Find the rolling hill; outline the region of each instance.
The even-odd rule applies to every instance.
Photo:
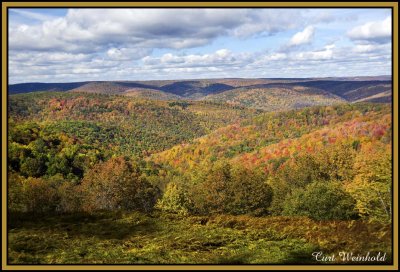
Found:
[[[130,88],[129,86],[124,86],[114,82],[91,82],[86,84],[85,84],[71,90],[68,91],[71,92],[80,92],[93,93],[114,94],[120,94]]]
[[[256,88],[249,86],[251,87],[239,88],[230,91],[226,91],[219,94],[215,94],[209,95],[203,98],[204,100],[229,103],[228,104],[261,109],[268,111],[282,111],[320,105],[329,105],[341,103],[345,103],[346,100],[330,93],[319,89],[299,86],[260,88]]]
[[[281,87],[300,86],[314,88],[322,90],[338,96],[350,102],[356,101],[360,99],[366,99],[370,96],[378,94],[383,92],[390,91],[392,88],[391,81],[383,80],[363,80],[365,81],[357,80],[352,81],[344,80],[314,80],[312,81],[293,82],[281,83],[272,83],[260,85],[252,86],[253,87],[264,87],[268,88],[273,87]]]
[[[46,135],[51,134],[64,135],[76,142],[88,143],[110,154],[139,155],[161,151],[178,144],[188,142],[228,123],[234,123],[250,116],[256,115],[259,111],[237,107],[232,107],[222,104],[198,101],[187,103],[148,100],[143,98],[111,95],[68,92],[38,92],[10,96],[8,112],[12,121],[10,125],[12,131],[14,125],[18,126],[30,123],[35,126]]]
[[[76,93],[95,93],[128,96],[143,99],[166,101],[184,100],[190,102],[195,100],[214,102],[221,104],[227,103],[229,107],[243,107],[269,111],[282,111],[313,106],[323,106],[344,103],[364,102],[375,103],[392,103],[392,83],[385,76],[377,77],[333,78],[300,78],[250,79],[236,79],[232,78],[222,79],[174,80],[130,81],[107,81],[64,83],[39,83],[17,84],[9,86],[9,94],[42,91],[58,91]]]
[[[127,90],[134,88],[148,88],[148,85],[143,84],[135,82],[129,82],[109,81],[101,81],[97,82],[90,82],[82,85],[76,88],[67,91],[74,92],[99,93],[108,94],[119,94],[123,93]]]
[[[208,95],[217,94],[230,90],[251,88],[255,89],[266,88],[290,88],[294,86],[300,86],[319,89],[336,95],[351,102],[384,92],[390,90],[391,86],[391,81],[389,77],[383,76],[378,77],[331,78],[296,78],[256,79],[230,78],[214,79],[184,80],[161,80],[139,81],[104,81],[84,82],[62,83],[31,83],[11,84],[8,88],[8,93],[11,94],[42,91],[61,91],[90,92],[107,93],[116,94],[132,88],[142,88],[174,94],[189,99],[197,99]]]
[[[28,83],[12,84],[8,85],[8,94],[28,93],[29,92],[50,91],[66,91],[74,89],[86,84],[88,84],[88,82],[73,82],[71,83]]]
[[[151,159],[156,162],[168,165],[184,173],[193,171],[197,167],[209,164],[222,159],[228,159],[237,164],[244,165],[251,168],[263,166],[266,171],[271,169],[276,163],[284,161],[298,153],[311,152],[316,152],[331,144],[347,143],[351,144],[355,142],[360,144],[377,141],[382,142],[390,147],[391,131],[391,109],[389,105],[381,104],[357,103],[332,106],[311,107],[299,110],[294,110],[278,113],[266,113],[247,119],[238,124],[233,124],[220,128],[209,134],[199,138],[189,144],[179,145],[157,154],[152,155]]]
[[[160,88],[164,91],[184,97],[194,99],[202,97],[209,94],[216,94],[225,91],[233,89],[233,87],[229,85],[225,84],[217,83],[210,83],[206,81],[184,81],[180,82],[175,82],[171,84],[165,85]]]
[[[131,88],[133,89],[128,89],[123,92],[123,95],[131,97],[132,97],[155,100],[179,100],[183,98],[180,96],[165,92],[158,90],[146,88]]]

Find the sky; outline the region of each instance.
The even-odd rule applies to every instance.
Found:
[[[58,8],[38,9],[10,8],[8,12],[9,70],[9,83],[38,82],[64,82],[110,80],[139,80],[217,78],[265,78],[363,76],[391,75],[391,37],[392,33],[391,10],[386,8],[366,9],[357,8],[339,9],[278,9],[274,8],[238,9],[142,9],[138,8],[122,9],[64,9]]]

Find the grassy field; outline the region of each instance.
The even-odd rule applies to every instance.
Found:
[[[321,251],[326,255],[343,251],[363,254],[379,252],[386,252],[389,258],[386,262],[391,262],[391,234],[390,225],[384,225],[359,221],[315,221],[302,217],[259,217],[222,215],[207,217],[183,217],[155,212],[149,216],[136,212],[100,213],[94,215],[71,215],[38,217],[10,216],[8,227],[8,259],[10,264],[117,264],[292,264],[316,263],[311,256],[312,252]]]

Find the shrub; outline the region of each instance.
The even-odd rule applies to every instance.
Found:
[[[227,196],[226,200],[227,200],[225,211],[228,213],[236,215],[243,214],[262,215],[267,213],[267,210],[271,203],[272,199],[272,189],[266,182],[266,178],[261,173],[257,173],[241,167],[234,167],[231,171],[231,180],[226,192]]]
[[[26,210],[24,201],[23,180],[24,178],[19,175],[15,173],[11,173],[9,174],[8,183],[8,194],[7,201],[8,199],[8,204],[7,206],[9,211],[14,212],[22,212]]]
[[[290,195],[293,190],[300,189],[300,191],[310,184],[315,181],[332,182],[338,182],[344,184],[352,180],[354,175],[353,167],[354,163],[355,153],[354,149],[350,145],[342,144],[334,144],[326,146],[322,151],[313,154],[302,154],[297,156],[293,159],[283,164],[274,174],[269,176],[269,184],[273,187],[274,195],[270,210],[271,214],[279,215],[283,213],[285,199]]]
[[[184,215],[188,215],[188,201],[187,192],[175,182],[171,182],[167,184],[166,189],[161,199],[158,200],[156,207],[166,212],[179,214]]]
[[[223,213],[225,209],[226,197],[226,191],[231,178],[231,165],[224,161],[219,161],[209,169],[205,169],[192,179],[193,186],[189,188],[189,193],[188,191],[189,198],[193,204],[191,213],[200,214]]]
[[[355,207],[355,200],[347,193],[342,190],[339,184],[332,182],[318,181],[310,184],[304,188],[299,188],[293,191],[286,199],[284,204],[283,215],[292,215],[307,216],[313,219],[318,220],[341,219],[350,219],[356,216],[354,209]]]
[[[58,188],[58,193],[60,197],[60,200],[57,208],[59,212],[66,213],[70,213],[77,212],[81,211],[82,201],[82,192],[78,189],[80,189],[80,187],[71,182],[63,182]]]
[[[29,213],[39,214],[55,212],[59,201],[59,197],[56,186],[53,182],[46,180],[42,178],[34,178],[30,177],[23,180],[23,200],[25,208],[24,210]]]
[[[133,164],[124,158],[119,157],[110,159],[106,162],[100,163],[95,166],[84,176],[80,188],[82,192],[83,202],[83,210],[90,212],[98,210],[116,210],[120,209],[127,210],[139,210],[149,212],[154,206],[159,194],[158,189],[150,184],[142,174],[138,165]]]
[[[260,215],[266,213],[272,199],[272,189],[266,182],[264,176],[239,166],[232,167],[228,162],[219,162],[206,171],[193,179],[194,185],[189,188],[188,196],[191,204],[191,212],[197,214],[213,214],[217,213],[236,214],[249,214]]]
[[[315,157],[309,154],[304,154],[299,156],[295,157],[295,159],[288,161],[272,175],[268,176],[268,184],[270,184],[274,192],[274,196],[269,210],[272,214],[277,215],[281,215],[283,211],[283,206],[284,202],[287,197],[293,190],[306,187],[306,186],[319,178],[320,174],[320,166],[318,162]]]

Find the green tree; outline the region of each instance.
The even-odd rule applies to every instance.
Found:
[[[223,213],[225,208],[224,206],[226,202],[226,191],[231,178],[231,165],[225,161],[218,161],[209,169],[203,169],[198,172],[199,174],[193,178],[192,183],[194,184],[189,190],[188,194],[190,199],[193,204],[191,213],[200,214]]]
[[[320,165],[314,155],[304,154],[284,163],[282,168],[279,169],[274,173],[268,176],[268,183],[272,188],[274,194],[270,208],[270,212],[275,215],[279,215],[282,213],[284,201],[291,192],[296,189],[303,188],[314,181],[319,179],[320,175]]]
[[[187,191],[181,187],[178,183],[174,182],[167,183],[166,189],[161,199],[158,200],[156,207],[166,212],[170,213],[174,213],[183,215],[187,215],[189,211],[189,200],[187,195]]]
[[[302,154],[285,163],[282,168],[277,170],[274,174],[268,177],[268,183],[273,187],[274,197],[270,209],[271,213],[277,215],[282,213],[285,200],[292,191],[296,189],[302,189],[315,181],[334,182],[338,181],[344,184],[353,179],[354,175],[353,166],[354,165],[355,151],[351,145],[339,144],[333,144],[327,146],[321,151],[315,154]]]
[[[337,219],[344,220],[353,218],[356,216],[355,207],[355,200],[347,193],[342,189],[340,184],[336,182],[317,181],[308,185],[304,188],[299,188],[293,191],[286,199],[284,203],[283,215],[296,216],[307,216],[316,220],[324,220]]]
[[[211,214],[215,213],[219,214],[223,213],[232,214],[247,214],[260,215],[266,213],[272,199],[272,188],[266,183],[266,179],[263,175],[239,166],[232,167],[227,161],[218,161],[208,170],[199,171],[199,174],[191,181],[194,185],[188,188],[188,196],[190,204],[191,212],[197,214]]]
[[[26,158],[21,162],[21,166],[20,169],[22,174],[27,177],[39,177],[45,174],[46,170],[46,160],[44,155],[40,155],[42,156],[32,158],[30,157]]]
[[[231,169],[231,180],[226,190],[227,198],[226,196],[225,212],[232,214],[244,214],[261,215],[266,214],[271,203],[273,194],[272,189],[266,182],[265,176],[260,172],[256,172],[237,166],[236,166]]]
[[[50,156],[49,158],[47,170],[47,174],[51,176],[55,175],[58,173],[62,174],[66,177],[68,174],[72,172],[72,168],[68,159],[63,153],[60,153],[54,156]]]

